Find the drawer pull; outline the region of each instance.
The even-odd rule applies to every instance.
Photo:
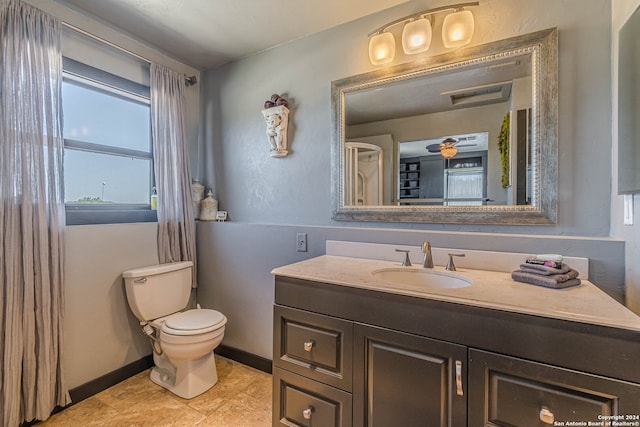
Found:
[[[539,414],[540,420],[545,423],[550,425],[554,423],[555,419],[554,415],[548,408],[544,407],[542,407]]]
[[[308,341],[304,342],[304,350],[308,352],[311,352],[312,349],[314,344],[314,341]]]
[[[457,395],[462,396],[464,395],[463,389],[462,378],[462,363],[461,361],[457,361],[455,362],[456,384],[456,389]]]
[[[304,419],[308,420],[311,419],[313,411],[313,407],[310,406],[310,407],[304,410],[303,410],[302,414]]]

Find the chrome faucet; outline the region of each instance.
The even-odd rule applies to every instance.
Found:
[[[424,254],[423,263],[423,268],[434,268],[434,266],[432,256],[431,246],[430,242],[426,241],[425,240],[422,244],[422,253]]]

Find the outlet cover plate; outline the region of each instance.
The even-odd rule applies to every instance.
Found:
[[[296,247],[298,252],[307,252],[307,234],[305,233],[297,233],[296,236]]]
[[[634,225],[634,198],[633,194],[625,194],[624,197],[624,225]]]

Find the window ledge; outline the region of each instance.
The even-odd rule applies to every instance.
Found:
[[[72,206],[66,205],[66,226],[75,225],[104,224],[119,223],[156,222],[157,222],[157,211],[149,209],[131,209],[112,207],[105,209],[100,206]]]

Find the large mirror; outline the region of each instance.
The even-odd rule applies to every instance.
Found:
[[[618,194],[625,194],[640,193],[640,124],[638,118],[640,111],[640,87],[637,83],[638,74],[640,70],[640,6],[629,18],[619,31],[618,101]]]
[[[333,163],[334,220],[441,223],[507,224],[550,224],[556,222],[557,152],[557,29],[548,30],[457,51],[332,82],[332,97],[334,121]]]

